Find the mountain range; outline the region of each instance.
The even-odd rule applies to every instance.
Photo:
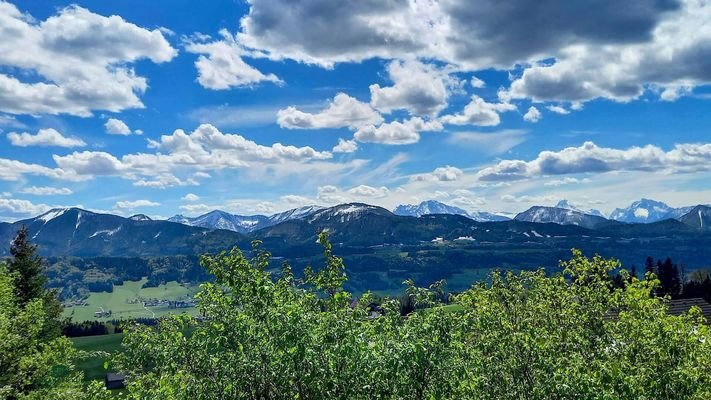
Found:
[[[503,221],[511,219],[502,215],[498,215],[483,211],[479,211],[469,212],[459,207],[448,205],[438,201],[432,200],[422,202],[418,205],[409,204],[397,206],[394,210],[393,213],[397,215],[406,216],[420,217],[424,215],[437,214],[446,214],[461,215],[480,222]]]
[[[590,209],[582,209],[565,200],[561,200],[554,207],[535,206],[516,215],[514,219],[527,222],[544,223],[554,223],[564,225],[576,225],[592,229],[617,222],[630,223],[651,223],[669,219],[679,220],[695,206],[673,208],[661,202],[645,199],[633,202],[628,208],[614,210],[608,219],[600,210]],[[279,224],[286,221],[303,218],[325,209],[327,207],[312,205],[289,210],[269,216],[261,215],[239,215],[217,210],[192,218],[179,215],[169,218],[168,221],[196,227],[211,229],[224,229],[246,234]],[[429,200],[416,204],[405,204],[395,207],[392,213],[399,216],[420,217],[439,214],[458,215],[479,222],[497,222],[510,220],[505,216],[485,211],[470,211],[434,200]]]
[[[628,224],[565,208],[535,206],[519,214],[512,220],[490,221],[477,221],[461,209],[443,207],[436,203],[422,204],[414,208],[400,207],[394,213],[381,207],[359,203],[349,203],[326,208],[313,206],[299,208],[270,216],[240,216],[217,211],[195,218],[175,217],[168,221],[151,219],[143,215],[136,215],[128,218],[73,208],[54,209],[37,217],[11,223],[0,223],[0,241],[10,243],[12,236],[22,226],[26,226],[33,241],[39,245],[44,254],[90,256],[198,254],[202,252],[221,250],[256,239],[276,244],[279,248],[305,245],[313,247],[318,231],[329,230],[333,240],[348,246],[368,246],[388,244],[414,244],[442,240],[500,241],[505,242],[556,237],[589,236],[636,238],[679,234],[692,236],[711,231],[711,206],[698,205],[677,219],[669,219],[647,224]],[[0,249],[0,254],[6,254],[8,249]],[[412,215],[397,215],[405,212]]]

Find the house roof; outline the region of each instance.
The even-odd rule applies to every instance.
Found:
[[[671,315],[680,315],[689,311],[692,306],[697,306],[701,309],[702,315],[706,318],[707,322],[711,322],[711,305],[702,298],[692,298],[690,299],[684,299],[670,300],[668,307],[668,313]]]
[[[119,373],[114,373],[110,372],[106,374],[105,380],[108,382],[113,382],[126,380],[124,375]]]

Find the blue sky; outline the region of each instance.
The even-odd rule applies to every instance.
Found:
[[[677,206],[711,202],[711,27],[711,6],[699,1],[642,1],[620,10],[616,2],[584,1],[560,6],[556,1],[521,1],[514,7],[502,7],[497,1],[418,1],[410,0],[345,2],[253,0],[243,1],[0,2],[0,152],[0,220],[14,220],[32,216],[56,206],[74,206],[126,215],[140,212],[160,218],[178,213],[195,215],[217,208],[241,214],[270,213],[307,204],[329,205],[356,200],[388,207],[434,199],[470,210],[513,213],[535,205],[551,205],[564,198],[581,208],[596,208],[606,212],[646,196]]]

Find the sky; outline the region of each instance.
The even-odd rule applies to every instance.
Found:
[[[512,214],[534,205],[553,205],[564,198],[579,207],[609,212],[641,198],[657,199],[676,207],[711,202],[711,3],[705,0],[641,0],[623,5],[616,1],[586,0],[577,1],[359,0],[347,1],[301,0],[196,1],[174,0],[74,1],[0,1],[0,183],[0,220],[12,221],[37,215],[54,207],[71,206],[123,215],[142,213],[158,218],[179,214],[194,216],[217,208],[242,215],[272,213],[309,204],[330,205],[356,201],[387,207],[433,199],[469,210]]]

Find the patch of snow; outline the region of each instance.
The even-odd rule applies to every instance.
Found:
[[[160,236],[162,232],[158,232],[154,237],[154,239],[156,239]]]
[[[443,243],[444,241],[445,240],[441,237],[436,237],[435,239],[431,240],[431,242],[436,243]]]
[[[540,234],[537,231],[533,230],[530,232],[535,236],[541,238],[544,236]]]
[[[77,214],[77,220],[75,226],[75,231],[77,230],[80,225],[83,214],[83,212],[79,211]]]
[[[58,217],[62,215],[70,209],[64,208],[60,208],[56,209],[53,209],[42,215],[36,218],[39,220],[42,220],[45,224],[51,220]]]
[[[527,233],[529,232],[523,232],[523,235],[527,236],[525,237],[529,237],[531,236]]]
[[[634,210],[634,213],[635,217],[642,218],[648,218],[649,216],[649,210],[648,210],[645,208],[638,208]]]
[[[698,214],[700,222],[700,228],[703,228],[703,219],[701,210],[698,210]]]
[[[105,234],[109,236],[112,236],[121,230],[121,226],[118,227],[112,230],[104,230],[98,231],[92,234],[89,238],[92,238],[101,234]]]

